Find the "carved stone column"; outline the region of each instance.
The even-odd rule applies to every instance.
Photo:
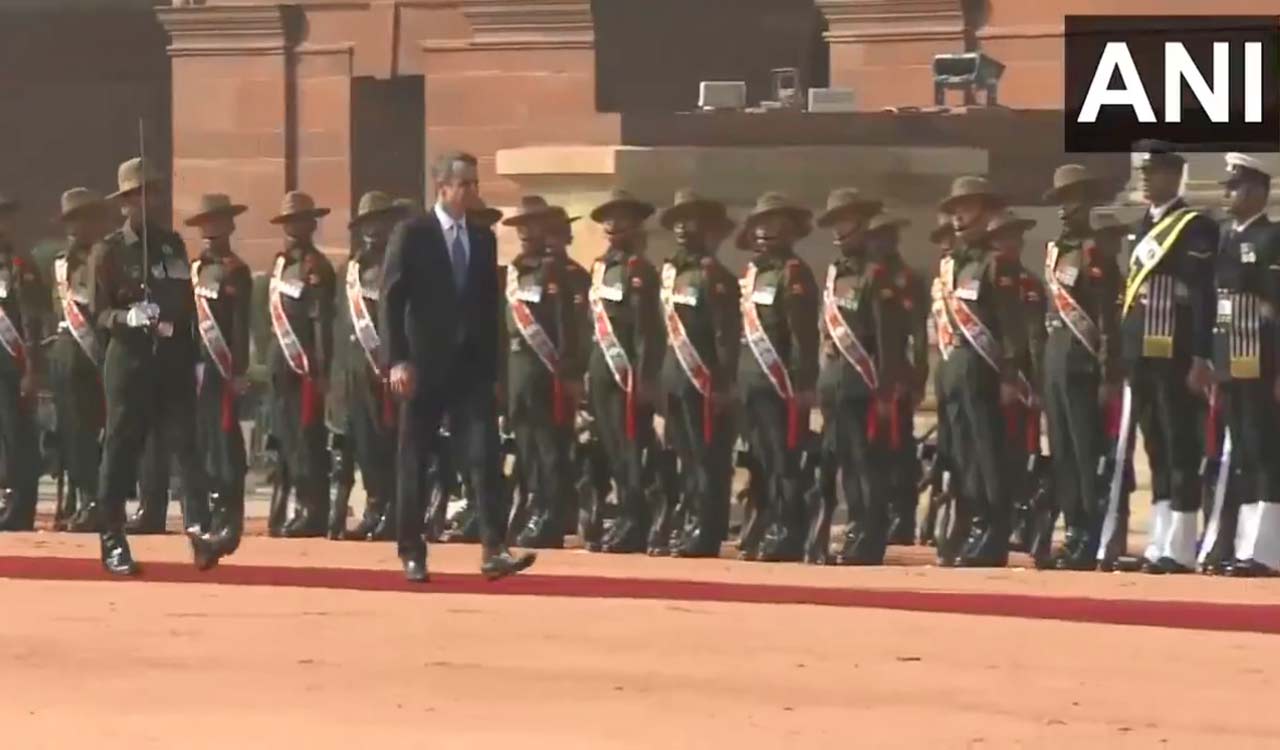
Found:
[[[965,19],[961,0],[814,0],[817,6],[827,19],[828,27],[825,37],[830,47],[830,85],[853,89],[858,108],[872,110],[890,106],[927,106],[933,104],[932,61],[935,54],[965,52]]]
[[[173,157],[173,202],[177,228],[204,192],[224,192],[254,209],[241,219],[236,245],[248,261],[261,268],[278,246],[278,229],[267,223],[289,185],[287,135],[287,33],[281,5],[198,6],[157,9],[157,16],[171,36]]]
[[[458,147],[479,156],[486,195],[490,202],[511,204],[518,198],[518,186],[496,173],[493,157],[499,149],[541,143],[618,144],[620,137],[620,117],[596,112],[595,30],[590,0],[459,0],[458,7],[470,32],[421,40],[426,78],[426,140],[429,155]]]

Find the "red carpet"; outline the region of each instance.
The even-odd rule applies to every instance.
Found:
[[[490,584],[478,575],[435,574],[426,586],[408,584],[398,570],[383,570],[223,565],[205,574],[179,563],[144,563],[142,576],[136,579],[114,579],[103,572],[97,560],[76,558],[0,556],[0,578],[43,580],[139,581],[259,586],[277,586],[439,594],[479,594],[677,600],[769,604],[800,604],[1058,620],[1077,622],[1280,634],[1280,605],[1041,596],[1009,594],[839,588],[579,576],[522,575]]]

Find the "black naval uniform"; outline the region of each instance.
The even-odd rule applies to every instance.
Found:
[[[758,511],[766,522],[764,540],[744,537],[742,558],[771,561],[798,561],[802,558],[806,532],[805,490],[801,465],[802,439],[809,435],[809,411],[782,398],[748,346],[743,345],[739,359],[738,382],[744,410],[744,433],[760,468],[762,508]],[[754,304],[763,328],[790,375],[793,394],[813,391],[817,380],[818,350],[818,311],[817,286],[811,268],[790,250],[783,253],[759,253],[752,262],[758,270],[754,289],[743,288],[744,304]]]
[[[653,424],[654,404],[641,402],[638,390],[643,389],[654,395],[665,349],[658,273],[652,264],[641,256],[612,249],[597,261],[605,266],[601,290],[596,288],[619,343],[627,353],[635,383],[631,396],[617,383],[598,342],[593,349],[588,367],[591,406],[608,459],[618,499],[618,517],[614,526],[601,542],[605,552],[639,552],[645,550],[650,526],[650,511],[646,501],[643,463],[646,452],[657,447]]]
[[[243,529],[245,496],[246,450],[238,415],[240,397],[223,376],[208,347],[202,342],[197,366],[200,372],[197,399],[197,443],[207,476],[212,517],[209,534],[219,557],[230,555],[238,548]],[[249,269],[235,253],[220,254],[206,251],[200,258],[193,292],[207,303],[232,357],[230,378],[244,378],[249,363],[250,307],[252,280]]]
[[[99,485],[106,548],[112,548],[123,541],[124,504],[134,482],[145,441],[152,432],[167,444],[182,468],[184,528],[207,527],[208,507],[200,463],[195,454],[195,367],[197,348],[189,263],[181,237],[158,226],[148,226],[146,253],[141,235],[128,223],[94,247],[90,260],[94,285],[89,306],[97,323],[109,339],[104,358],[103,379],[106,401],[106,422]],[[148,328],[129,327],[127,319],[130,308],[149,299],[159,308],[158,323]],[[144,254],[151,267],[144,267]]]
[[[394,514],[396,419],[398,409],[383,377],[374,367],[356,335],[347,297],[346,278],[350,263],[359,263],[359,284],[366,309],[376,327],[383,253],[365,251],[342,267],[336,285],[338,297],[335,314],[335,343],[333,376],[345,402],[345,432],[342,450],[334,452],[335,459],[353,457],[360,470],[367,497],[363,518],[350,536],[361,539],[370,538],[388,539],[393,537]],[[331,536],[342,530],[346,516],[346,496],[339,496],[331,513],[330,530]],[[338,480],[346,483],[348,474],[345,470]],[[334,466],[334,474],[343,467]]]
[[[64,264],[70,300],[64,300],[55,275],[52,290],[52,318],[56,323],[56,333],[47,356],[50,383],[57,411],[57,431],[60,455],[70,484],[78,493],[80,507],[67,528],[74,531],[96,530],[99,493],[98,477],[101,457],[100,435],[104,424],[105,408],[101,371],[103,346],[88,305],[93,284],[89,266],[89,246],[79,247],[70,244],[55,260],[55,268]],[[88,349],[77,340],[65,318],[63,305],[68,302],[74,304],[88,326]]]
[[[298,512],[284,530],[285,536],[322,536],[325,532],[328,520],[328,472],[324,415],[324,396],[319,381],[328,379],[331,356],[335,275],[331,263],[313,245],[289,248],[278,256],[285,260],[281,275],[280,299],[291,328],[307,357],[309,374],[305,378],[291,368],[277,336],[273,336],[268,356],[268,366],[273,386],[273,430],[282,447],[282,456],[298,500]]]
[[[1219,381],[1219,398],[1225,400],[1224,419],[1230,435],[1229,480],[1222,510],[1213,512],[1218,516],[1215,541],[1204,561],[1208,566],[1221,569],[1234,564],[1242,575],[1260,564],[1274,574],[1275,558],[1261,564],[1256,543],[1260,512],[1275,513],[1275,503],[1280,502],[1280,415],[1272,392],[1277,375],[1278,329],[1275,316],[1280,308],[1280,227],[1262,213],[1238,228],[1233,220],[1224,221],[1215,267],[1217,299],[1213,349],[1215,370]]]
[[[39,469],[37,432],[35,422],[35,391],[23,396],[21,387],[25,379],[32,389],[41,364],[42,313],[47,295],[33,261],[6,243],[0,241],[0,304],[17,338],[12,354],[6,347],[0,347],[0,438],[4,445],[3,457],[7,487],[0,501],[0,531],[29,531],[34,527]]]
[[[903,444],[912,427],[902,422],[904,401],[908,401],[916,380],[907,359],[912,323],[902,305],[901,294],[905,293],[882,263],[869,262],[861,249],[847,253],[833,263],[835,277],[833,294],[838,313],[867,354],[875,380],[875,389],[840,350],[823,309],[821,330],[823,341],[818,388],[823,416],[825,449],[835,460],[848,507],[849,526],[838,560],[841,564],[874,565],[882,563],[888,541],[890,506],[899,499],[893,494]],[[834,482],[827,482],[826,507],[835,506]]]
[[[507,389],[506,409],[529,499],[527,524],[517,533],[516,544],[521,547],[558,548],[563,546],[573,483],[568,454],[574,437],[574,421],[577,406],[563,390],[566,383],[581,382],[587,352],[582,348],[580,306],[570,279],[568,262],[561,256],[522,253],[511,262],[518,276],[517,298],[525,305],[548,338],[557,355],[556,372],[552,372],[520,332],[505,294],[500,297],[504,310],[502,320],[505,335],[504,378]],[[500,279],[505,289],[506,277]]]
[[[1046,266],[1046,277],[1079,306],[1094,324],[1076,333],[1066,322],[1056,302],[1051,298],[1046,313],[1047,338],[1043,366],[1043,395],[1048,423],[1055,503],[1064,518],[1067,535],[1057,558],[1057,567],[1075,569],[1092,569],[1098,547],[1104,508],[1100,505],[1109,489],[1098,474],[1108,444],[1099,393],[1103,383],[1116,384],[1120,376],[1120,348],[1118,310],[1121,281],[1117,260],[1118,245],[1105,235],[1078,236],[1066,230],[1055,242],[1058,257],[1051,267]],[[1091,336],[1087,345],[1081,336]]]
[[[1152,527],[1146,558],[1151,565],[1190,567],[1194,562],[1197,516],[1201,501],[1199,466],[1203,453],[1202,400],[1188,388],[1187,379],[1193,357],[1210,358],[1214,317],[1213,265],[1218,245],[1218,228],[1210,218],[1198,213],[1188,219],[1168,250],[1139,288],[1136,284],[1137,246],[1159,222],[1148,210],[1131,234],[1130,276],[1125,294],[1134,300],[1127,312],[1122,311],[1122,349],[1131,388],[1133,422],[1141,429],[1150,465],[1153,496]],[[1189,208],[1180,197],[1160,212],[1161,221]],[[1134,444],[1131,425],[1127,451],[1131,462]],[[1127,517],[1126,509],[1116,508],[1117,517]]]
[[[685,510],[671,541],[671,554],[688,557],[718,557],[721,543],[727,538],[732,475],[732,449],[736,435],[731,412],[704,396],[684,369],[669,339],[662,372],[666,444],[675,450],[679,464],[678,507]],[[741,340],[740,287],[735,277],[711,254],[693,254],[681,249],[667,261],[675,270],[671,302],[694,349],[709,372],[711,394],[724,395],[734,391]]]
[[[968,243],[954,250],[954,295],[967,304],[992,333],[999,347],[996,371],[970,343],[950,308],[947,314],[956,333],[954,350],[940,374],[949,430],[949,448],[960,471],[960,494],[971,517],[971,536],[960,552],[958,564],[978,566],[1003,566],[1007,559],[1011,511],[1007,466],[1006,426],[1000,403],[1000,383],[1015,383],[1026,354],[1026,330],[1019,284],[1020,268],[981,244]]]

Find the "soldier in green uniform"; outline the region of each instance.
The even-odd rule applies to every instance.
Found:
[[[1276,311],[1280,309],[1280,232],[1265,213],[1271,190],[1271,169],[1255,156],[1234,152],[1225,155],[1228,176],[1224,181],[1230,218],[1223,222],[1215,273],[1217,310],[1213,351],[1220,398],[1225,400],[1226,435],[1221,455],[1227,476],[1219,480],[1222,491],[1217,494],[1200,556],[1207,570],[1241,577],[1280,576],[1280,411],[1276,404],[1280,394],[1277,377],[1277,336]]]
[[[78,497],[78,510],[67,523],[67,530],[74,532],[98,532],[98,476],[101,453],[100,437],[105,409],[100,367],[103,351],[88,303],[92,282],[88,266],[90,250],[102,236],[108,213],[106,204],[99,194],[86,188],[74,188],[63,193],[61,219],[67,234],[65,246],[55,257],[48,276],[52,289],[51,320],[55,321],[56,331],[47,356],[50,383],[55,398],[59,451],[70,487]]]
[[[275,257],[269,301],[274,336],[267,359],[273,386],[273,429],[282,446],[283,461],[297,496],[297,512],[283,530],[284,537],[324,537],[328,523],[328,477],[325,444],[324,403],[331,359],[335,273],[330,261],[312,244],[318,219],[328,214],[330,209],[317,208],[311,196],[297,191],[285,195],[280,213],[270,221],[283,227],[287,247]]]
[[[831,229],[839,256],[828,266],[822,294],[821,322],[822,344],[818,389],[823,416],[825,449],[834,460],[849,508],[849,527],[837,559],[840,564],[873,565],[882,564],[888,542],[890,508],[895,470],[885,470],[897,460],[903,442],[900,403],[909,397],[915,381],[907,356],[911,322],[902,306],[899,289],[885,265],[870,252],[867,234],[870,218],[881,210],[882,202],[862,196],[855,188],[834,190],[817,226]],[[827,483],[826,507],[835,505],[834,482]]]
[[[1025,233],[1035,226],[1036,222],[1005,211],[993,217],[981,239],[1000,255],[1004,262],[1018,271],[1017,290],[1023,309],[1022,319],[1025,326],[1026,348],[1022,361],[1018,363],[1021,392],[1017,402],[1003,406],[1005,424],[1007,484],[1012,506],[1010,548],[1030,552],[1036,536],[1035,514],[1032,505],[1040,456],[1041,365],[1047,332],[1045,328],[1046,300],[1042,281],[1022,264]],[[1041,565],[1049,558],[1047,548],[1041,556]]]
[[[359,466],[367,498],[362,520],[349,533],[345,527],[349,490],[337,496],[330,513],[329,536],[335,538],[391,540],[393,528],[395,427],[396,409],[378,364],[377,351],[380,341],[376,325],[379,280],[386,248],[392,230],[403,214],[387,194],[373,190],[360,198],[356,217],[350,222],[357,250],[339,272],[335,317],[335,339],[331,377],[335,378],[335,392],[346,405],[345,446]]]
[[[936,426],[935,435],[936,456],[933,463],[928,505],[920,538],[923,544],[944,545],[947,540],[938,538],[936,533],[940,515],[953,497],[952,482],[958,476],[957,465],[950,449],[950,427],[946,416],[944,375],[957,334],[951,326],[944,298],[944,291],[941,275],[935,275],[930,285],[930,306],[929,311],[931,340],[938,349],[938,359],[933,378]],[[939,266],[950,257],[956,242],[955,228],[947,214],[939,214],[937,223],[928,238],[940,251]],[[967,534],[967,530],[960,528],[961,535]],[[947,557],[944,550],[940,550],[940,556]]]
[[[961,508],[970,518],[970,534],[954,563],[970,567],[1002,567],[1007,561],[1011,513],[1006,454],[1006,429],[1002,408],[1014,405],[1023,394],[1020,368],[1027,355],[1026,329],[1019,287],[1020,270],[983,240],[990,221],[1004,203],[983,177],[958,177],[949,195],[939,207],[952,216],[958,242],[951,256],[943,261],[940,272],[949,323],[955,332],[955,348],[941,373],[952,450],[963,475],[959,492]]]
[[[770,192],[761,195],[738,236],[740,249],[757,248],[758,253],[749,264],[741,283],[744,338],[746,342],[739,357],[738,383],[743,406],[747,441],[759,463],[763,520],[767,522],[761,545],[746,545],[741,551],[743,558],[767,561],[801,561],[806,537],[805,489],[801,469],[802,437],[808,434],[818,368],[818,290],[811,268],[794,253],[794,243],[811,233],[811,211],[795,205],[781,193]]]
[[[201,255],[192,265],[192,283],[200,348],[197,369],[197,445],[204,462],[212,514],[208,531],[187,530],[197,569],[208,569],[238,548],[243,530],[245,507],[246,450],[238,415],[240,397],[249,390],[246,375],[249,363],[251,280],[249,268],[233,250],[230,239],[235,230],[235,217],[248,210],[246,206],[235,204],[224,194],[207,194],[201,197],[198,211],[183,222],[199,231],[202,241]]]
[[[527,496],[527,521],[515,537],[520,547],[557,548],[563,547],[572,482],[568,454],[574,435],[574,419],[581,396],[587,350],[581,348],[580,317],[564,256],[548,252],[547,237],[560,230],[561,215],[538,196],[523,197],[519,212],[502,220],[504,226],[514,227],[520,239],[520,252],[505,270],[502,320],[505,342],[504,371],[507,390],[507,417],[515,437],[518,460]]]
[[[595,341],[588,368],[591,406],[606,453],[618,499],[618,518],[600,544],[604,552],[625,553],[645,551],[651,516],[646,500],[642,461],[646,450],[651,450],[656,442],[653,420],[657,382],[665,350],[658,271],[639,253],[643,222],[654,213],[654,207],[618,189],[592,212],[591,219],[603,226],[610,248],[594,263],[589,297]]]
[[[1048,299],[1046,319],[1048,333],[1044,351],[1042,391],[1049,431],[1055,504],[1064,517],[1066,532],[1064,543],[1053,555],[1053,567],[1065,570],[1094,570],[1102,521],[1100,502],[1107,496],[1098,472],[1106,451],[1104,412],[1118,393],[1120,370],[1120,339],[1118,333],[1118,305],[1121,286],[1114,235],[1094,231],[1090,212],[1105,199],[1101,184],[1083,165],[1069,164],[1058,168],[1044,200],[1058,205],[1062,226],[1059,236],[1047,248],[1044,277]]]
[[[123,226],[94,247],[90,257],[90,274],[94,281],[89,304],[95,322],[110,338],[104,355],[103,378],[106,401],[106,420],[99,486],[102,517],[101,553],[105,568],[115,575],[134,575],[137,570],[125,537],[125,498],[130,491],[146,437],[151,431],[161,435],[180,463],[184,490],[184,529],[207,527],[208,507],[200,463],[195,455],[195,365],[197,356],[194,306],[188,258],[181,237],[153,223],[157,179],[149,164],[138,158],[121,164],[118,175],[119,191],[109,197],[120,200],[126,220]]]
[[[683,509],[670,542],[670,554],[684,557],[717,557],[728,534],[734,432],[730,400],[735,387],[741,335],[740,290],[736,279],[716,257],[717,246],[734,228],[723,203],[701,197],[691,190],[681,190],[659,217],[660,225],[673,232],[679,248],[664,264],[661,272],[663,311],[666,320],[667,348],[662,377],[665,443],[676,451],[680,478],[676,507]]]
[[[4,477],[7,485],[0,499],[0,531],[31,531],[34,525],[40,464],[37,449],[37,432],[34,419],[42,361],[41,342],[48,290],[44,287],[34,263],[28,255],[19,251],[12,243],[19,203],[0,195],[0,440],[3,444]]]
[[[882,266],[890,279],[898,306],[907,319],[909,330],[905,343],[910,379],[909,386],[897,400],[894,419],[901,437],[892,453],[891,460],[894,467],[891,477],[889,543],[899,545],[915,544],[919,473],[919,462],[917,442],[914,433],[915,411],[923,399],[929,376],[929,351],[928,328],[930,304],[929,290],[925,278],[906,263],[899,250],[901,230],[907,225],[907,220],[881,214],[872,218],[867,227],[866,241],[870,258]]]
[[[1194,572],[1201,492],[1199,465],[1203,453],[1201,400],[1212,384],[1211,352],[1214,315],[1213,264],[1218,245],[1218,227],[1211,219],[1188,207],[1180,195],[1185,161],[1168,143],[1140,143],[1138,159],[1144,194],[1151,206],[1130,235],[1129,269],[1121,309],[1122,350],[1127,376],[1121,413],[1131,418],[1122,420],[1121,442],[1126,460],[1116,463],[1117,477],[1132,459],[1134,423],[1141,428],[1151,470],[1154,505],[1143,570],[1154,574]],[[1098,553],[1105,568],[1110,566],[1123,539],[1111,544],[1120,520],[1128,516],[1115,493],[1110,495]]]

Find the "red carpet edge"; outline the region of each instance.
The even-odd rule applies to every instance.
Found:
[[[36,580],[190,583],[254,586],[274,586],[436,594],[482,594],[696,601],[762,604],[796,604],[865,608],[1201,630],[1280,634],[1280,605],[1043,596],[1016,594],[889,590],[557,575],[521,575],[492,584],[477,575],[435,574],[427,586],[407,583],[399,571],[311,567],[277,567],[227,564],[203,573],[184,563],[143,563],[143,573],[138,579],[111,579],[96,560],[79,558],[0,556],[0,578]]]

